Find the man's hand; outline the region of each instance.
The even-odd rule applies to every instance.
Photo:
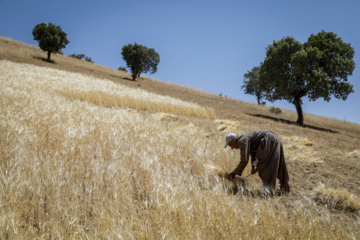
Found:
[[[226,180],[227,178],[230,182],[231,181],[235,178],[236,174],[237,173],[232,172],[230,173],[226,176]]]
[[[258,171],[257,167],[252,167],[251,172],[253,174],[257,173]]]

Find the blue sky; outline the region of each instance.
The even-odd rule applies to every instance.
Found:
[[[0,35],[29,44],[38,45],[33,39],[32,30],[37,23],[50,22],[60,26],[67,34],[70,42],[63,51],[66,55],[82,53],[91,58],[95,63],[116,69],[120,66],[126,66],[121,55],[121,50],[124,45],[135,42],[155,49],[161,55],[157,73],[149,76],[167,82],[172,82],[204,90],[215,94],[219,94],[249,102],[256,103],[256,97],[245,94],[240,87],[243,83],[245,73],[253,67],[259,65],[264,59],[267,45],[286,36],[292,36],[303,44],[311,34],[315,34],[322,30],[334,32],[355,49],[355,60],[357,66],[349,80],[354,86],[354,92],[344,101],[333,98],[329,103],[320,99],[311,103],[304,97],[303,112],[360,123],[360,71],[359,67],[360,53],[360,0],[306,0],[298,1],[272,0],[244,1],[240,0],[204,1],[193,0],[173,1],[156,1],[134,0],[130,1],[54,0],[0,0]],[[284,100],[267,104],[296,111],[295,107]]]

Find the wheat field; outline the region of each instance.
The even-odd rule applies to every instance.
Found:
[[[326,159],[319,153],[317,142],[296,134],[281,135],[290,172],[292,193],[288,196],[266,197],[257,193],[262,183],[256,175],[235,183],[222,178],[225,173],[234,169],[238,163],[240,153],[223,148],[225,135],[231,131],[239,132],[250,130],[251,125],[233,120],[218,119],[213,109],[193,103],[132,88],[106,80],[76,73],[4,60],[0,60],[0,139],[0,239],[359,239],[360,213],[359,187],[352,189],[342,189],[334,183],[331,188],[320,182],[308,182],[316,176],[304,176],[304,172],[316,166],[325,166]],[[359,165],[358,150],[348,153],[351,162]],[[250,172],[249,166],[244,170],[244,176]]]

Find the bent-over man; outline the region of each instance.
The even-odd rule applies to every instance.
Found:
[[[289,181],[289,177],[286,165],[281,139],[274,133],[270,131],[259,129],[238,134],[232,133],[228,134],[225,139],[226,143],[225,148],[229,146],[233,149],[240,149],[241,158],[240,162],[233,172],[228,174],[227,178],[231,180],[237,175],[241,176],[244,169],[249,161],[249,155],[251,154],[252,169],[251,172],[253,174],[258,173],[263,183],[263,187],[268,188],[273,195],[276,183],[276,178],[278,178],[280,183],[280,188],[283,193],[290,193]]]

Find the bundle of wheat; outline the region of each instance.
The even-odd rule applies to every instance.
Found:
[[[232,179],[231,180],[227,178],[228,174],[229,173],[218,167],[212,164],[208,164],[206,165],[205,165],[207,173],[208,173],[210,181],[214,184],[219,184],[219,182],[228,193],[235,194],[239,193],[246,194],[248,193],[247,186],[248,188],[248,184],[244,178],[236,177]]]
[[[288,161],[297,161],[308,164],[316,164],[321,163],[323,162],[316,152],[313,147],[313,142],[312,142],[306,138],[304,138],[297,136],[292,136],[288,137],[282,137],[285,156]]]
[[[178,117],[176,115],[168,113],[158,112],[159,113],[152,114],[156,119],[164,121],[174,121],[178,120]]]
[[[352,212],[360,213],[360,198],[344,189],[334,189],[326,187],[324,184],[320,184],[315,190],[314,196],[312,197],[315,202],[320,203],[324,205],[329,208],[333,208]]]
[[[348,154],[347,153],[347,157],[356,158],[354,159],[360,160],[360,150],[355,150],[353,151]]]
[[[238,133],[236,132],[242,132],[242,125],[238,122],[230,120],[224,120],[226,119],[219,120],[219,119],[214,121],[218,126],[217,130],[218,129],[220,131],[226,131]]]

